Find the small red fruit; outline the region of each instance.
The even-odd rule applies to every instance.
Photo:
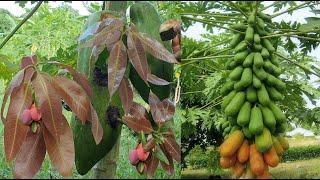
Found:
[[[41,118],[41,116],[36,107],[35,104],[33,104],[30,109],[32,119],[36,121],[39,121]]]
[[[148,157],[150,153],[149,152],[145,152],[143,148],[141,143],[140,143],[137,148],[137,151],[138,157],[140,161],[144,161],[147,160]]]
[[[129,154],[129,158],[130,162],[132,165],[136,165],[139,161],[138,154],[137,155],[137,150],[135,149],[131,149],[133,150],[130,150]]]
[[[30,125],[32,121],[31,113],[29,109],[27,109],[23,111],[21,120],[23,124],[28,125]]]

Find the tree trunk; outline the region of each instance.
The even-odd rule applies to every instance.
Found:
[[[104,158],[103,158],[94,166],[93,171],[93,177],[96,179],[114,179],[115,175],[116,175],[117,163],[116,163],[119,156],[119,150],[121,134],[118,137],[117,141],[114,145],[112,149],[108,152]],[[106,10],[110,10],[115,11],[124,15],[125,17],[125,14],[127,6],[127,2],[125,1],[107,1],[106,4]]]

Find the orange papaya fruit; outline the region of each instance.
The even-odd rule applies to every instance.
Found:
[[[231,167],[231,169],[233,173],[233,174],[236,178],[240,177],[243,173],[245,169],[245,164],[241,163],[238,161],[236,161],[234,166]]]
[[[264,153],[263,156],[265,163],[271,167],[276,167],[279,163],[279,158],[275,149],[273,145],[269,150]]]
[[[236,157],[235,155],[230,157],[225,157],[221,156],[220,159],[220,163],[221,167],[225,169],[225,168],[229,168],[233,166],[234,166],[234,165],[236,161]]]
[[[254,144],[250,145],[250,166],[252,171],[255,175],[259,176],[263,174],[265,170],[265,164],[263,159],[263,155],[258,151],[256,146],[257,145]]]
[[[249,141],[248,140],[244,140],[244,141],[239,149],[237,153],[237,159],[240,163],[244,163],[245,162],[249,159],[250,149]]]
[[[221,144],[220,149],[220,155],[226,157],[228,157],[234,155],[238,149],[239,149],[242,144],[244,139],[244,135],[243,135],[242,131],[238,130],[236,130]]]

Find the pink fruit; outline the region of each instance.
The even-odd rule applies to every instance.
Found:
[[[148,157],[150,153],[149,152],[145,152],[143,148],[141,143],[140,143],[137,148],[137,151],[138,157],[140,161],[144,161],[147,160]]]
[[[30,125],[32,121],[31,113],[30,110],[27,109],[23,111],[22,116],[22,120],[21,118],[22,123],[26,125]]]
[[[137,150],[133,149],[131,150],[130,150],[129,154],[129,158],[130,162],[132,165],[136,165],[139,161],[138,154],[137,155]]]
[[[33,104],[30,109],[32,119],[36,121],[39,121],[41,118],[41,116],[34,104]]]

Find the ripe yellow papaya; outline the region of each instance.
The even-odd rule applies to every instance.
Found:
[[[230,135],[221,145],[220,148],[220,155],[224,157],[229,157],[235,154],[238,149],[239,149],[242,144],[244,139],[244,135],[243,134],[240,130],[237,130],[231,134]]]

